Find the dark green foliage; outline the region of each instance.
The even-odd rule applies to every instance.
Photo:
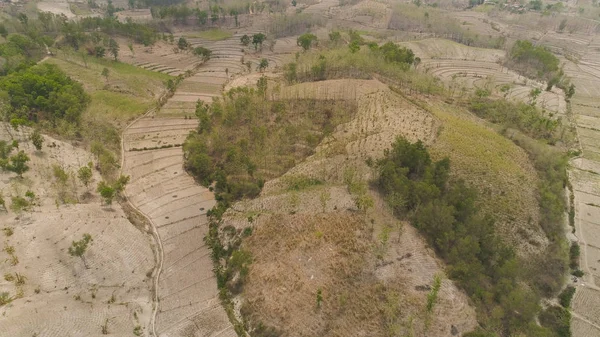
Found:
[[[507,336],[521,332],[526,334],[535,328],[531,323],[539,311],[538,296],[519,284],[521,278],[518,261],[513,250],[507,246],[496,236],[493,219],[478,212],[478,194],[474,189],[469,187],[462,181],[449,180],[450,163],[447,158],[433,163],[426,148],[421,142],[411,143],[400,136],[390,149],[384,152],[384,158],[378,162],[380,176],[377,182],[380,189],[397,216],[411,218],[413,225],[419,229],[448,265],[448,275],[464,289],[478,307],[482,324],[486,331],[505,331]],[[479,335],[473,332],[472,336],[488,336],[484,333]]]
[[[482,97],[472,98],[469,104],[469,110],[482,118],[494,123],[503,125],[507,127],[518,129],[533,138],[540,139],[544,139],[550,143],[556,142],[561,125],[561,120],[545,116],[534,106],[520,102],[512,102],[502,99],[495,100]]]
[[[541,325],[548,328],[554,332],[555,336],[560,337],[571,337],[572,335],[570,330],[571,314],[569,311],[569,309],[558,306],[551,306],[545,310],[541,313],[539,318]]]
[[[414,60],[414,54],[412,50],[405,47],[401,47],[391,42],[387,42],[379,48],[380,52],[382,53],[384,58],[387,62],[402,63],[409,64],[413,64]]]
[[[560,304],[565,308],[570,308],[571,302],[576,290],[574,286],[568,286],[560,293],[559,298]]]
[[[29,168],[26,163],[31,160],[23,151],[19,151],[16,155],[10,156],[8,164],[3,168],[9,171],[16,173],[21,178],[24,173],[29,170]]]
[[[207,61],[209,60],[212,53],[212,51],[206,48],[200,46],[193,49],[193,54],[200,57],[205,61]]]
[[[109,41],[109,45],[108,46],[110,52],[116,62],[120,48],[118,44],[115,40],[111,38]]]
[[[580,247],[578,243],[574,241],[571,245],[570,250],[570,267],[571,269],[575,269],[579,268]]]
[[[262,33],[257,33],[252,36],[252,43],[255,47],[255,50],[257,50],[260,45],[260,49],[262,49],[262,45],[263,43],[266,39],[266,35]]]
[[[250,37],[248,35],[244,34],[240,39],[241,42],[244,46],[248,46],[250,42]]]
[[[111,186],[107,183],[105,181],[101,181],[98,185],[97,187],[97,191],[101,196],[105,204],[110,205],[111,205],[116,193],[115,188]]]
[[[578,269],[574,271],[571,274],[574,276],[579,277],[583,277],[585,274],[582,270]]]
[[[0,79],[0,89],[5,91],[9,94],[10,118],[26,119],[32,121],[48,120],[54,123],[60,119],[75,124],[79,123],[80,116],[91,100],[81,85],[70,78],[56,66],[45,63],[22,71],[12,73]]]
[[[42,144],[43,146],[44,139],[40,133],[38,129],[35,129],[33,133],[31,134],[30,139],[32,142],[32,143],[34,146],[38,151],[42,149]]]
[[[189,43],[188,42],[184,37],[180,37],[177,45],[180,50],[184,50],[188,48],[189,47]]]

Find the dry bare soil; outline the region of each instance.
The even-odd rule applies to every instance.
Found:
[[[0,172],[0,189],[9,209],[0,211],[1,243],[0,261],[2,273],[0,283],[0,292],[7,292],[14,301],[0,308],[0,335],[17,337],[46,336],[97,336],[102,334],[103,325],[111,336],[131,336],[138,325],[144,335],[152,312],[151,275],[155,262],[151,246],[150,237],[132,225],[119,205],[102,206],[99,198],[77,180],[75,170],[93,160],[92,155],[67,143],[46,136],[42,151],[36,151],[27,139],[28,132],[11,130],[2,125],[0,129],[0,140],[20,139],[19,149],[25,151],[31,159],[29,170],[21,180],[12,173]],[[80,240],[85,232],[94,239],[84,256],[90,269],[86,269],[82,260],[69,255],[68,250],[73,240]],[[35,204],[30,210],[11,210],[11,197],[23,197],[27,190],[36,193]],[[56,164],[70,174],[66,185],[61,187],[54,176],[53,168]],[[60,200],[66,193],[71,203],[63,204]],[[101,179],[95,173],[91,187]],[[23,284],[18,284],[17,274],[23,277]]]

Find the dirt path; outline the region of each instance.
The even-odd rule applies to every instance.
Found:
[[[201,67],[198,72],[183,81],[174,95],[160,111],[151,111],[128,126],[123,135],[123,173],[132,176],[126,194],[131,205],[148,219],[151,224],[157,247],[157,267],[154,274],[155,304],[150,326],[154,336],[188,336],[192,335],[232,337],[236,335],[220,302],[209,249],[202,240],[209,228],[205,213],[216,204],[212,192],[196,183],[183,169],[184,158],[180,147],[188,133],[197,126],[197,120],[185,117],[192,115],[198,99],[208,102],[220,92],[228,77],[225,70],[235,74],[241,56],[234,52],[240,37],[218,42],[209,47],[213,52],[213,58]]]
[[[585,272],[585,276],[576,282],[577,291],[573,301],[573,323],[572,328],[574,337],[600,336],[600,288],[596,285],[600,284],[600,220],[600,164],[600,105],[598,101],[600,95],[600,37],[595,37],[587,47],[587,51],[583,56],[578,65],[567,62],[566,67],[566,74],[571,77],[577,92],[572,101],[572,110],[574,115],[583,155],[571,162],[571,168],[569,173],[573,187],[576,214],[575,219],[576,236],[581,247],[580,268]]]

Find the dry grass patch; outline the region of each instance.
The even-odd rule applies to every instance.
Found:
[[[536,194],[538,179],[535,170],[524,151],[508,139],[489,128],[467,113],[443,103],[438,103],[431,106],[433,114],[444,123],[438,138],[431,148],[432,156],[439,158],[447,155],[452,161],[452,171],[454,175],[465,180],[480,191],[482,208],[496,217],[499,231],[517,247],[518,253],[525,255],[542,250],[547,244],[547,240],[539,224],[539,212]]]
[[[345,211],[316,215],[280,215],[265,216],[245,245],[251,252],[254,260],[244,290],[245,303],[241,311],[251,313],[250,320],[257,326],[276,327],[283,335],[312,336],[327,336],[386,335],[386,328],[382,321],[385,316],[386,309],[400,314],[400,298],[406,303],[419,300],[409,298],[403,293],[391,289],[401,287],[401,281],[389,289],[376,279],[373,274],[363,271],[368,264],[366,252],[371,251],[370,234],[362,216],[352,212]]]

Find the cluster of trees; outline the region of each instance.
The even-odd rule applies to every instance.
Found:
[[[18,142],[14,141],[10,144],[5,141],[0,141],[0,169],[16,173],[20,178],[24,173],[29,170],[29,166],[26,164],[31,160],[24,151],[20,151],[14,155],[10,155],[13,149],[18,148]]]
[[[77,50],[81,45],[98,39],[91,34],[94,33],[102,33],[109,36],[122,36],[130,39],[145,46],[153,45],[157,41],[159,36],[157,30],[149,25],[141,24],[130,21],[122,22],[112,17],[103,18],[99,17],[87,17],[77,21],[72,21],[64,22],[61,27],[61,32],[64,34],[66,42]]]
[[[266,34],[261,33],[257,33],[250,36],[249,37],[246,33],[240,38],[240,42],[243,44],[241,45],[248,46],[251,42],[254,46],[255,50],[262,50],[262,47],[264,42],[267,38]]]
[[[233,89],[210,105],[199,102],[196,109],[196,114],[199,120],[198,129],[187,138],[183,146],[186,170],[205,186],[209,186],[214,182],[216,197],[219,202],[214,214],[225,210],[231,201],[258,195],[265,180],[276,177],[284,173],[298,161],[311,154],[314,148],[325,135],[333,131],[334,126],[350,117],[354,108],[351,103],[344,104],[334,101],[312,100],[266,100],[268,82],[264,79],[258,82],[258,90],[250,89],[245,87]]]
[[[0,74],[3,75],[32,66],[36,60],[40,59],[45,51],[42,47],[39,42],[34,40],[28,36],[19,34],[11,34],[5,43],[0,44],[0,56],[5,60],[1,66],[0,64]]]
[[[55,65],[45,63],[12,73],[0,79],[0,88],[5,94],[5,99],[9,105],[8,120],[27,120],[35,122],[42,120],[46,120],[54,123],[61,120],[78,125],[81,114],[90,102],[90,98],[85,92],[81,84],[71,79]]]
[[[316,81],[339,78],[371,78],[375,73],[391,80],[415,86],[423,85],[428,87],[423,89],[430,91],[439,87],[433,78],[410,71],[412,65],[417,65],[420,61],[410,49],[398,46],[391,42],[387,43],[380,47],[375,43],[369,43],[368,48],[360,49],[360,35],[354,34],[359,38],[351,37],[351,42],[347,48],[342,47],[318,53],[307,53],[298,58],[298,62],[286,65],[284,69],[284,76],[289,83],[297,82]],[[315,41],[310,34],[303,34],[298,39],[298,43],[304,47],[309,48]],[[342,35],[332,34],[329,39],[334,43],[340,39]],[[330,58],[336,61],[330,63]]]
[[[484,97],[473,97],[469,103],[469,110],[484,119],[503,126],[518,129],[533,138],[546,140],[550,143],[555,143],[560,135],[561,125],[561,120],[549,116],[545,116],[532,104],[527,104],[520,102],[511,102],[507,100],[501,99],[496,100]]]
[[[548,81],[548,86],[547,90],[551,89],[553,85],[559,84],[563,76],[563,72],[559,68],[559,59],[549,50],[543,46],[535,46],[529,41],[519,40],[515,42],[509,54],[508,65],[516,69],[529,77],[542,79]]]
[[[546,319],[541,321],[543,326],[536,325],[535,320],[540,312],[539,294],[522,284],[523,272],[512,248],[503,243],[495,233],[493,218],[479,212],[479,194],[462,181],[449,179],[450,162],[447,158],[434,162],[422,142],[412,143],[400,136],[378,163],[379,175],[377,183],[386,200],[398,217],[407,218],[419,229],[448,265],[448,275],[460,285],[473,300],[479,310],[482,329],[464,336],[509,336],[523,334],[530,336],[554,336],[561,317],[554,317],[552,312],[544,312]]]
[[[151,7],[151,11],[153,18],[166,19],[172,19],[179,24],[187,24],[191,23],[189,19],[193,17],[199,26],[205,26],[210,22],[211,26],[215,24],[220,20],[222,23],[228,17],[235,19],[235,26],[239,27],[239,15],[249,13],[252,6],[249,2],[245,6],[237,7],[223,8],[217,4],[209,6],[209,10],[202,10],[199,8],[190,8],[184,5],[178,6]],[[265,6],[262,4],[256,6],[262,10]]]

